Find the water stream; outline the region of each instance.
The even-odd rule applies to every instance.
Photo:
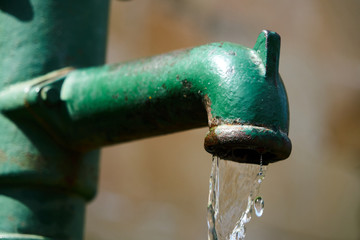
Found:
[[[244,164],[231,161],[222,160],[216,156],[213,156],[212,167],[209,184],[208,219],[208,240],[244,240],[246,233],[245,224],[251,220],[253,211],[259,217],[263,214],[264,206],[264,202],[259,193],[260,186],[265,176],[265,172],[267,167],[262,165],[262,159],[259,160],[260,165],[252,164]]]

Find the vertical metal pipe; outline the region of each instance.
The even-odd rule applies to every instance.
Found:
[[[0,77],[2,85],[27,80],[67,66],[80,67],[99,65],[104,63],[106,39],[108,14],[108,0],[81,0],[73,1],[69,0],[55,1],[29,0],[20,0],[16,1],[8,0],[2,0],[0,4],[0,54],[1,58],[0,65]]]
[[[85,202],[95,196],[98,170],[98,151],[85,154],[64,149],[58,145],[52,137],[45,133],[39,123],[23,117],[23,121],[15,123],[0,113],[0,239],[82,239],[83,231]],[[0,6],[0,90],[11,84],[24,81],[67,66],[84,67],[98,65],[104,63],[109,2],[105,0],[68,0],[54,1],[32,0],[1,0]]]

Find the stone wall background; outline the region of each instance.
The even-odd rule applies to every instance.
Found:
[[[250,47],[254,45],[258,34],[264,29],[276,30],[282,37],[280,71],[289,95],[291,116],[290,137],[293,143],[293,152],[288,160],[271,165],[261,190],[265,201],[265,210],[262,218],[254,218],[248,226],[247,239],[286,240],[360,240],[360,125],[360,30],[360,2],[356,0],[308,0],[296,1],[274,0],[134,0],[125,2],[112,0],[108,42],[107,63],[120,62],[217,41],[230,41]],[[101,172],[98,197],[89,205],[87,213],[86,240],[138,239],[161,240],[207,239],[206,210],[211,158],[202,147],[207,128],[195,130],[108,147],[102,151]]]

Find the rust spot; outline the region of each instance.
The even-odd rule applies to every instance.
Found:
[[[208,117],[208,124],[209,128],[215,127],[222,124],[227,124],[226,120],[223,119],[219,116],[213,116],[211,112],[211,101],[207,94],[204,97],[204,103]]]
[[[119,93],[115,93],[117,94],[112,95],[113,100],[114,99],[118,99],[119,97]]]
[[[214,128],[210,128],[209,133],[207,135],[207,141],[205,143],[205,147],[206,145],[209,149],[210,148],[215,145],[219,144],[219,141],[215,132],[215,129]]]
[[[167,88],[165,84],[166,83],[162,84],[162,88],[167,89]]]
[[[205,108],[207,113],[208,119],[208,125],[210,128],[212,124],[212,120],[211,105],[211,100],[209,98],[207,94],[205,94],[204,98],[203,102],[204,101]]]
[[[1,149],[0,151],[0,163],[3,163],[7,161],[7,156]]]
[[[217,116],[213,117],[212,117],[210,121],[211,125],[210,123],[210,127],[213,127],[223,124],[224,121],[223,121],[221,117]]]
[[[191,89],[192,87],[192,83],[190,82],[186,79],[182,80],[181,82],[184,88]]]
[[[10,160],[11,164],[14,164],[22,168],[26,169],[30,168],[37,169],[44,169],[46,166],[46,162],[44,158],[42,156],[34,154],[29,153],[25,153],[24,156],[24,158],[20,157],[20,159],[13,157]]]
[[[17,159],[19,158],[14,158],[14,157],[10,159],[12,163],[13,163],[19,166],[19,167],[27,169],[28,168],[40,169],[44,169],[45,168],[47,164],[45,158],[40,155],[29,153],[25,153],[24,156],[26,158]]]

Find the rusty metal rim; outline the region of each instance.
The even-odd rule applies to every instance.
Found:
[[[238,162],[255,163],[259,163],[260,155],[263,155],[264,164],[270,163],[285,159],[290,155],[291,149],[291,142],[287,135],[287,134],[267,128],[263,127],[247,125],[229,125],[225,124],[210,128],[204,143],[205,150],[212,154],[214,154],[224,159]]]

